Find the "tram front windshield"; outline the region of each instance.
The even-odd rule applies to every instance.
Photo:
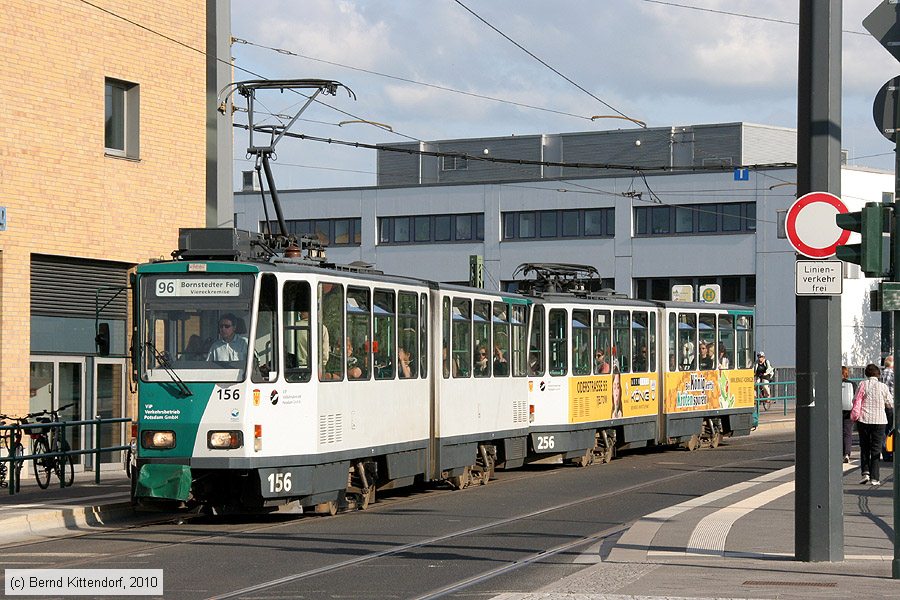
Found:
[[[143,381],[171,382],[177,378],[186,381],[238,382],[244,380],[248,362],[249,328],[254,282],[253,275],[233,273],[195,274],[187,273],[148,274],[142,280],[141,373]]]

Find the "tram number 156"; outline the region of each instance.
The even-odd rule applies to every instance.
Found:
[[[302,473],[289,467],[275,468],[260,469],[259,474],[260,494],[265,498],[292,496],[297,495],[305,487]]]
[[[291,476],[291,472],[283,473],[270,473],[267,478],[270,493],[275,494],[286,492],[290,492],[292,485]]]

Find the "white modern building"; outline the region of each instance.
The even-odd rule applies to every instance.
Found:
[[[516,269],[525,262],[585,263],[596,268],[605,286],[639,298],[670,299],[673,285],[693,285],[696,300],[700,285],[718,284],[722,301],[756,306],[757,344],[778,367],[795,365],[795,253],[784,236],[784,215],[796,196],[796,130],[742,123],[444,141],[388,145],[379,153],[377,185],[369,187],[278,191],[289,233],[317,235],[329,244],[329,260],[336,263],[366,262],[383,271],[450,282],[468,282],[471,256],[483,257],[485,288],[515,289]],[[846,266],[843,299],[843,361],[856,366],[882,356],[881,314],[868,312],[868,295],[876,281],[861,278],[855,265]],[[892,195],[893,173],[844,165],[842,169],[842,198],[851,210]],[[235,193],[235,221],[238,228],[259,231],[267,221],[258,190]],[[275,220],[272,204],[268,204],[268,219]]]

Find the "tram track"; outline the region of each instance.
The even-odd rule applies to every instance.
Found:
[[[269,579],[256,584],[213,595],[208,598],[236,598],[342,571],[383,558],[403,555],[419,549],[426,549],[506,526],[527,522],[551,513],[593,503],[601,503],[629,493],[646,491],[674,482],[713,471],[742,469],[761,460],[779,460],[794,458],[792,453],[762,456],[756,454],[729,462],[692,468],[686,471],[653,477],[649,480],[555,504],[458,530],[367,553],[348,559]],[[367,513],[387,513],[414,504],[421,504],[435,498],[468,492],[429,488],[426,492],[389,497],[364,512],[350,512],[310,519],[293,519],[254,524],[238,523],[234,529],[189,536],[185,539],[145,544],[114,556],[116,563],[146,560],[146,555],[181,547],[234,544],[232,540],[262,532],[278,532],[290,527],[318,524],[348,516],[363,516]],[[629,522],[577,537],[555,546],[512,559],[492,569],[451,582],[416,597],[421,599],[447,596],[547,559],[562,552],[594,543],[616,535],[630,526]],[[94,537],[119,534],[130,538],[139,537],[142,529],[155,527],[167,521],[204,527],[207,517],[199,515],[182,515],[132,527],[94,533]],[[495,487],[510,485],[536,477],[544,478],[571,473],[573,469],[553,469],[545,471],[514,471],[488,485]],[[68,568],[104,565],[111,557],[83,555],[77,558],[53,563],[53,568]],[[755,440],[755,447],[766,446],[777,441]],[[36,543],[54,544],[53,540]],[[598,470],[605,465],[595,465]],[[155,535],[160,533],[147,529]]]
[[[759,461],[759,457],[754,457],[656,478],[652,480],[581,498],[522,514],[494,521],[462,530],[370,553],[333,564],[291,574],[228,592],[211,596],[206,600],[225,600],[259,592],[298,581],[332,573],[381,558],[404,553],[514,523],[527,521],[546,514],[608,499],[621,495],[656,487],[705,472],[740,467]],[[622,525],[584,536],[551,549],[542,551],[448,586],[428,592],[421,600],[442,597],[558,554],[569,549],[590,544],[611,536],[630,527],[631,523]],[[793,453],[765,457],[771,460],[793,458]]]

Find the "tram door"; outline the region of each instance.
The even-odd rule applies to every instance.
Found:
[[[128,417],[126,406],[126,359],[112,358],[94,358],[93,396],[95,400],[95,414],[105,419],[114,418]],[[128,443],[131,432],[130,424],[126,423],[105,425],[101,427],[100,436],[100,447],[120,446]],[[100,453],[100,463],[120,462],[122,451]],[[90,446],[92,440],[87,440]]]
[[[45,410],[56,410],[60,407],[71,405],[60,413],[60,419],[66,421],[81,420],[84,413],[85,387],[85,359],[81,357],[32,356],[30,364],[30,390],[29,413]],[[72,449],[81,449],[83,445],[83,427],[76,427],[66,430],[66,437]],[[73,461],[77,464],[82,462],[81,456],[73,456]]]

